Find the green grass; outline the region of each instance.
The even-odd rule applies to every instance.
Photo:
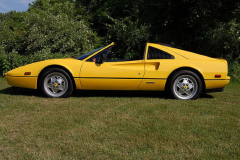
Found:
[[[230,83],[222,93],[213,93],[205,95],[197,100],[191,101],[183,101],[166,99],[165,96],[156,92],[130,93],[83,92],[73,95],[73,97],[65,99],[60,99],[44,98],[38,93],[29,93],[21,91],[15,91],[10,88],[4,78],[0,78],[0,159],[81,159],[85,158],[90,159],[240,159],[240,84],[236,83]]]

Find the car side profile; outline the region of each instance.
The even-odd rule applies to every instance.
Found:
[[[146,44],[143,56],[138,59],[130,59],[116,58],[115,52],[113,51],[114,43],[110,44],[76,58],[52,59],[34,63],[14,69],[4,74],[9,85],[16,87],[35,89],[39,89],[45,96],[58,98],[71,96],[74,90],[136,90],[159,91],[165,91],[174,98],[184,100],[197,99],[202,93],[210,90],[213,91],[222,91],[225,86],[229,83],[230,79],[228,75],[228,65],[226,60],[222,59],[212,58],[194,53],[174,48],[164,44],[148,43]]]

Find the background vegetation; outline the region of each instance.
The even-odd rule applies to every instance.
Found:
[[[239,64],[240,58],[240,4],[239,0],[210,0],[206,2],[194,0],[181,0],[177,1],[171,0],[163,0],[159,1],[155,0],[37,0],[30,4],[28,11],[22,12],[18,12],[12,11],[4,14],[0,12],[0,71],[1,73],[25,64],[51,58],[68,57],[74,55],[81,55],[99,46],[113,41],[117,43],[118,53],[118,57],[126,53],[131,57],[143,52],[145,42],[162,42],[170,44],[175,47],[195,52],[213,57],[223,58],[228,59],[230,75],[235,80],[240,81],[240,68]]]

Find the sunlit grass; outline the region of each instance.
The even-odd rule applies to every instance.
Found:
[[[44,98],[38,93],[29,93],[17,90],[12,90],[7,84],[4,78],[0,78],[0,159],[77,159],[87,158],[92,159],[240,159],[240,135],[240,84],[236,83],[230,83],[222,93],[212,93],[201,97],[200,99],[192,101],[183,101],[166,99],[163,93],[153,92],[126,92],[113,92],[109,93],[103,92],[82,92],[75,94],[71,98],[61,99]]]

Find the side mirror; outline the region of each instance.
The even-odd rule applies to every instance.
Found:
[[[98,59],[94,62],[97,64],[102,64],[104,62],[100,59]]]
[[[95,63],[98,64],[102,64],[104,60],[103,55],[102,55],[98,58],[96,58]]]

